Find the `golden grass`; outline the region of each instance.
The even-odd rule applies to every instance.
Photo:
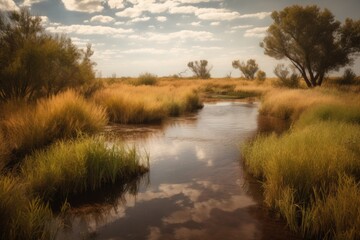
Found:
[[[195,110],[202,106],[197,92],[191,87],[183,87],[177,88],[173,86],[133,86],[125,84],[115,84],[106,89],[96,93],[93,98],[96,103],[102,106],[106,109],[111,121],[121,123],[139,123],[156,122],[160,121],[168,116],[175,116],[186,112],[190,112]]]
[[[328,89],[321,89],[308,89],[284,90],[275,89],[269,92],[264,96],[262,100],[262,104],[260,109],[260,113],[277,117],[284,119],[290,119],[293,121],[297,120],[302,112],[307,109],[311,107],[322,105],[354,105],[359,106],[359,102],[360,98],[357,94],[352,94],[341,92],[336,90]]]
[[[61,94],[40,101],[33,106],[29,105],[25,108],[21,108],[9,113],[0,123],[3,130],[3,135],[7,140],[9,149],[18,154],[28,153],[34,149],[45,146],[57,139],[75,137],[81,133],[91,134],[100,130],[107,122],[107,117],[104,109],[89,102],[79,95],[72,91],[68,91]]]

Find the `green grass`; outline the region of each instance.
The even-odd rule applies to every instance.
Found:
[[[22,183],[19,179],[9,176],[0,176],[0,238],[9,240],[44,239],[42,240],[55,239],[56,233],[59,226],[58,220],[54,217],[52,212],[48,205],[44,204],[39,198],[30,199],[26,190],[26,185]]]
[[[45,200],[54,200],[65,199],[69,196],[83,193],[89,191],[94,191],[106,184],[113,184],[117,181],[123,183],[132,180],[148,171],[147,163],[142,163],[141,157],[134,148],[128,148],[120,144],[115,144],[109,147],[103,138],[85,138],[71,141],[61,141],[53,145],[46,150],[39,151],[24,160],[24,164],[21,170],[21,175],[32,191],[38,196]]]
[[[360,236],[359,221],[358,215],[352,214],[348,215],[347,226],[336,227],[340,220],[336,215],[341,212],[333,212],[337,208],[342,209],[346,206],[350,206],[360,198],[358,183],[360,179],[360,125],[334,121],[324,121],[301,128],[294,128],[289,132],[279,137],[274,135],[268,136],[260,136],[243,148],[245,163],[251,173],[263,179],[265,200],[268,205],[278,210],[287,221],[291,229],[302,232],[305,236],[313,238],[333,238],[342,239],[342,236],[356,236],[348,239],[356,239]],[[359,211],[360,205],[354,207],[355,213]],[[352,195],[348,198],[342,195]],[[347,214],[343,213],[342,218]]]

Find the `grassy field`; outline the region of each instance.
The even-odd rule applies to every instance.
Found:
[[[322,238],[359,239],[360,213],[359,195],[360,165],[359,160],[360,139],[360,101],[358,85],[340,87],[333,81],[323,88],[313,89],[287,89],[274,87],[276,79],[267,79],[263,82],[234,79],[213,79],[205,80],[193,79],[161,78],[144,74],[140,79],[99,79],[103,87],[90,96],[85,97],[74,91],[68,91],[30,103],[11,101],[0,105],[0,215],[0,238],[5,239],[54,239],[61,222],[61,213],[54,214],[54,207],[69,204],[66,200],[117,182],[125,184],[149,171],[148,160],[135,149],[116,143],[110,147],[103,139],[96,136],[109,122],[138,124],[160,122],[171,116],[177,116],[196,111],[203,106],[203,102],[221,99],[262,99],[260,113],[286,119],[292,122],[291,130],[281,136],[271,135],[258,137],[244,147],[245,163],[249,171],[263,181],[266,203],[281,213],[292,229],[308,237]],[[346,211],[351,206],[352,212]]]

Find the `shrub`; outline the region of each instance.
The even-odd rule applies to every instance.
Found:
[[[300,75],[297,74],[294,68],[292,68],[292,72],[290,76],[289,77],[290,72],[287,67],[284,66],[284,64],[279,64],[275,67],[274,72],[274,74],[278,77],[278,81],[273,83],[276,85],[275,86],[281,87],[294,88],[298,88],[300,85]]]
[[[266,73],[264,71],[260,70],[258,71],[257,71],[256,75],[256,79],[261,82],[265,81],[266,77]]]
[[[348,69],[345,70],[341,78],[340,79],[339,83],[342,85],[348,85],[352,84],[356,82],[356,75],[352,70],[348,68]]]
[[[137,85],[135,86],[142,85],[156,85],[158,80],[157,76],[153,74],[149,73],[144,73],[139,75],[138,79],[136,79],[133,83],[133,85]]]
[[[188,65],[187,65],[194,74],[195,77],[203,79],[207,79],[211,77],[210,70],[211,72],[212,67],[208,68],[207,65],[208,65],[208,61],[206,60],[200,60],[199,62],[197,61],[193,62],[189,62]]]
[[[238,60],[233,61],[232,64],[233,68],[238,69],[242,72],[246,79],[253,80],[255,77],[255,73],[259,70],[258,65],[254,59],[249,59],[246,63],[246,64],[243,62],[239,63],[241,62]]]

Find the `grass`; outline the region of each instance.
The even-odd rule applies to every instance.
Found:
[[[96,132],[103,128],[107,122],[107,117],[104,109],[84,99],[84,98],[72,91],[68,91],[61,94],[40,101],[33,106],[28,106],[9,113],[0,123],[3,132],[3,136],[7,139],[8,147],[13,153],[22,156],[36,149],[40,148],[49,144],[57,139],[72,138],[81,133],[91,134]]]
[[[105,108],[111,121],[124,124],[129,123],[141,123],[158,122],[169,116],[177,116],[186,112],[191,112],[196,110],[202,106],[199,96],[192,88],[183,88],[177,89],[170,86],[159,87],[147,86],[133,86],[124,84],[120,84],[99,92],[95,94],[94,101]]]
[[[156,85],[158,81],[158,77],[156,75],[149,73],[141,73],[138,78],[131,81],[129,82],[132,84],[136,86],[143,85]]]
[[[293,124],[289,132],[282,135],[259,136],[253,141],[243,147],[244,160],[248,170],[263,181],[265,201],[267,205],[279,211],[286,220],[292,230],[302,233],[304,237],[314,239],[359,239],[360,235],[360,207],[359,203],[360,195],[360,111],[359,98],[356,94],[325,88],[326,89],[270,91],[264,98],[260,112],[266,114],[292,120]]]
[[[21,170],[21,175],[33,193],[45,200],[62,200],[74,195],[96,190],[107,184],[113,184],[117,181],[124,183],[134,179],[139,176],[148,171],[147,163],[142,163],[141,157],[138,153],[135,148],[127,148],[121,144],[115,144],[109,147],[103,138],[85,138],[81,139],[68,141],[60,141],[45,150],[39,151],[26,158]]]
[[[45,240],[50,239],[55,239],[57,229],[59,225],[51,210],[48,205],[44,204],[39,198],[30,199],[26,193],[25,185],[17,178],[10,176],[1,176],[0,179],[0,238],[3,239],[13,240],[22,239],[41,239]]]

